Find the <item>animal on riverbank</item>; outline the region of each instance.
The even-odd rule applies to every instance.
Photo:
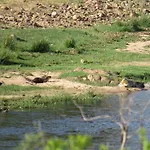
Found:
[[[33,79],[32,79],[25,77],[24,78],[28,81],[32,83],[36,83],[35,84],[39,83],[43,83],[48,82],[48,80],[52,77],[50,76],[45,76],[41,77],[36,77]]]
[[[145,87],[143,82],[138,82],[128,79],[124,78],[119,84],[120,87],[124,87],[133,88],[141,88],[141,89]]]

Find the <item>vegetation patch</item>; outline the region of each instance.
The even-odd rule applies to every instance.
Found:
[[[42,70],[61,71],[65,72],[61,76],[61,78],[76,78],[77,81],[82,82],[88,84],[96,85],[100,86],[117,85],[119,81],[110,83],[106,82],[96,82],[83,81],[82,78],[87,76],[88,74],[79,71],[69,71],[77,68],[94,69],[98,69],[110,72],[120,72],[119,76],[115,76],[116,80],[121,80],[121,78],[125,77],[146,82],[150,80],[148,75],[149,67],[140,67],[140,69],[131,65],[127,67],[123,66],[119,66],[121,63],[134,61],[138,62],[139,61],[150,61],[149,55],[146,54],[132,53],[125,51],[116,51],[116,49],[121,49],[126,47],[128,42],[133,42],[138,40],[140,36],[136,32],[137,28],[142,29],[148,28],[148,23],[144,26],[143,20],[148,20],[146,16],[144,18],[140,17],[127,22],[120,22],[109,25],[100,24],[95,26],[81,29],[77,28],[60,28],[38,29],[14,29],[0,30],[0,34],[5,35],[0,37],[0,69],[5,70],[15,68],[15,70]],[[9,46],[5,46],[4,42],[5,38],[11,39],[13,34],[13,40],[15,40],[15,45],[17,45],[17,50],[12,50]],[[124,30],[124,28],[128,27],[132,30]],[[133,32],[134,29],[134,34],[129,32]]]
[[[30,51],[33,52],[40,52],[41,53],[50,52],[51,50],[48,42],[44,40],[39,40],[41,41],[34,42],[34,44],[32,46]]]
[[[1,48],[0,53],[0,65],[10,65],[14,64],[13,59],[14,59],[18,56],[17,55],[16,53],[11,51],[12,50],[6,49]]]
[[[71,135],[65,140],[66,139],[56,138],[56,137],[52,139],[47,139],[45,135],[43,133],[39,133],[37,134],[27,134],[26,133],[25,138],[22,142],[18,147],[17,150],[26,149],[30,149],[35,150],[35,149],[52,150],[84,150],[91,146],[92,144],[92,138],[90,136],[84,135]]]
[[[4,44],[4,48],[7,48],[14,51],[15,49],[16,51],[16,42],[14,37],[12,36],[14,35],[11,35],[5,39]]]
[[[44,97],[40,96],[42,95],[36,95],[32,97],[27,97],[15,99],[0,100],[0,104],[1,108],[7,108],[12,110],[13,109],[19,110],[20,109],[33,109],[37,108],[39,109],[44,108],[57,109],[57,107],[65,107],[66,103],[68,104],[75,105],[73,104],[73,100],[74,100],[80,103],[92,104],[96,104],[99,100],[99,102],[105,98],[105,96],[101,95],[96,95],[91,92],[89,92],[87,93],[82,95],[76,96],[71,95],[63,93],[64,94],[59,94],[58,96]]]
[[[120,69],[120,76],[129,78],[130,79],[131,79],[144,82],[147,83],[145,82],[150,82],[150,72],[149,74],[150,70],[150,67],[133,66],[123,66],[122,68],[118,68],[118,72]]]
[[[47,88],[45,87],[30,86],[26,86],[12,85],[2,85],[4,86],[0,86],[0,91],[1,95],[4,95],[15,94],[17,94],[15,95],[20,94],[24,92],[27,91],[38,90]]]
[[[76,41],[72,38],[65,41],[65,47],[68,48],[75,48],[76,46]]]
[[[87,75],[88,74],[82,71],[73,71],[71,72],[66,72],[62,74],[61,74],[60,78],[72,77],[76,77],[79,78],[83,77]]]
[[[150,27],[150,17],[145,15],[142,15],[144,16],[140,16],[139,18],[133,18],[130,20],[125,22],[123,21],[116,21],[116,22],[112,24],[112,31],[113,29],[123,32],[133,32],[144,31],[145,29]]]

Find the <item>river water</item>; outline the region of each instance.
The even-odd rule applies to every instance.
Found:
[[[102,101],[97,101],[92,104],[84,103],[81,104],[84,112],[87,117],[90,117],[107,115],[111,116],[111,119],[105,118],[100,119],[87,122],[82,119],[79,109],[74,105],[72,101],[63,105],[63,107],[58,107],[54,109],[35,109],[20,111],[9,111],[8,113],[4,113],[0,114],[0,150],[11,150],[15,148],[21,141],[26,133],[35,133],[40,130],[44,131],[47,135],[52,136],[56,136],[64,138],[68,135],[80,133],[81,134],[87,134],[92,136],[94,145],[92,150],[97,150],[99,144],[105,144],[109,146],[111,150],[117,150],[120,146],[120,127],[115,123],[120,121],[120,117],[119,113],[121,107],[125,120],[130,121],[129,126],[129,134],[133,136],[129,139],[126,146],[131,148],[129,149],[136,150],[140,149],[140,144],[139,139],[137,134],[135,134],[136,130],[140,127],[140,110],[143,111],[143,123],[149,134],[150,122],[150,104],[148,103],[150,99],[150,91],[139,91],[137,92],[133,92],[127,95],[113,95],[109,97]],[[127,111],[131,109],[133,111]],[[122,104],[122,107],[119,105]]]

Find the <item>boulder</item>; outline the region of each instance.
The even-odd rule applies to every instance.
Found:
[[[98,74],[89,74],[87,77],[88,80],[92,82],[96,81],[100,81],[101,80],[101,76]]]

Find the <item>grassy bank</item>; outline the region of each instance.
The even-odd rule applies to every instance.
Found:
[[[42,87],[32,86],[24,86],[12,85],[8,85],[6,86],[0,87],[0,91],[1,95],[12,95],[25,94],[27,90],[28,91],[34,91],[32,90],[37,91],[43,89],[48,89],[46,87]]]
[[[63,93],[64,94],[59,94],[56,96],[47,97],[45,96],[43,97],[39,95],[31,96],[33,97],[28,97],[12,99],[2,100],[1,98],[0,103],[0,105],[2,109],[4,108],[8,108],[9,110],[13,110],[13,109],[17,110],[32,109],[39,108],[37,109],[46,108],[55,109],[65,107],[66,109],[66,106],[71,105],[71,106],[75,104],[73,104],[73,100],[74,100],[80,103],[80,104],[84,103],[82,104],[86,103],[87,105],[100,103],[106,96],[100,95],[96,95],[92,93],[88,92],[90,93],[82,94],[84,95],[75,96]]]
[[[145,18],[143,18],[130,21],[126,23],[121,23],[117,22],[110,26],[108,25],[99,25],[91,27],[85,29],[65,28],[37,29],[14,29],[0,30],[0,70],[5,71],[11,69],[24,71],[31,70],[36,70],[38,69],[55,71],[62,70],[66,72],[74,69],[78,67],[84,68],[101,69],[112,72],[116,71],[120,73],[122,77],[127,76],[132,76],[135,78],[144,80],[149,81],[150,71],[150,66],[140,67],[139,68],[131,64],[130,66],[122,66],[123,63],[135,61],[139,62],[144,61],[150,61],[149,55],[145,54],[141,54],[124,51],[117,52],[116,49],[121,49],[125,48],[127,43],[132,41],[141,40],[136,31],[143,31],[145,27],[149,27],[149,24],[145,25],[143,22]],[[83,59],[85,63],[81,63],[81,59]]]

